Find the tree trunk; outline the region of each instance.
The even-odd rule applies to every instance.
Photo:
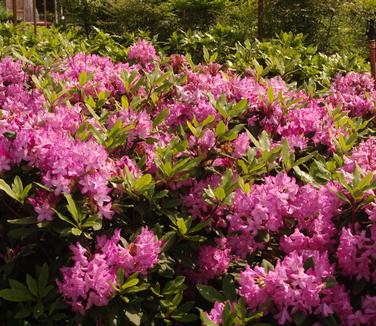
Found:
[[[33,9],[33,0],[24,0],[24,21],[29,22],[34,22]],[[39,21],[39,15],[37,11],[36,12],[36,20]]]
[[[13,24],[17,24],[17,7],[16,0],[12,0],[13,18]]]
[[[264,12],[264,5],[263,0],[258,0],[258,39],[261,40],[263,39],[264,29],[263,30]]]

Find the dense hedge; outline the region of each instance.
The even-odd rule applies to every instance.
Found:
[[[8,325],[66,324],[71,325],[178,325],[183,323],[213,325],[290,325],[374,325],[376,321],[375,221],[375,187],[376,145],[374,121],[376,92],[370,75],[352,72],[337,75],[320,93],[296,89],[278,77],[264,78],[272,64],[267,61],[248,67],[239,60],[233,62],[239,68],[227,69],[205,52],[206,63],[195,65],[187,55],[162,56],[148,41],[138,41],[128,49],[109,43],[108,55],[115,57],[117,62],[105,56],[78,52],[77,41],[52,44],[31,38],[35,51],[30,53],[21,36],[19,44],[2,48],[4,57],[0,60],[0,227],[0,323]],[[311,63],[307,60],[298,75]]]

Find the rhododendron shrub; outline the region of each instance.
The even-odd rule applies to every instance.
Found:
[[[115,63],[109,58],[93,54],[81,53],[36,67],[19,56],[1,58],[0,66],[0,323],[8,325],[40,324],[153,325],[244,325],[261,323],[265,325],[374,325],[376,321],[376,144],[374,123],[376,94],[372,80],[368,74],[349,73],[337,76],[325,96],[305,92],[285,83],[281,77],[262,78],[258,72],[248,71],[241,75],[208,59],[206,64],[193,65],[189,57],[174,55],[167,58],[158,54],[150,42],[139,40],[129,48],[123,61]]]

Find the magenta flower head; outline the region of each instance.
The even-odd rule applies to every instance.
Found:
[[[70,246],[73,255],[72,259],[74,263],[72,267],[64,267],[60,269],[63,279],[62,281],[57,281],[58,289],[72,309],[84,315],[92,306],[106,306],[116,292],[117,281],[116,275],[119,268],[123,268],[126,276],[135,273],[146,274],[148,269],[152,268],[157,264],[162,242],[157,239],[153,232],[149,231],[147,228],[143,228],[135,241],[125,248],[120,243],[120,229],[116,229],[112,238],[109,239],[105,236],[97,237],[97,248],[96,253],[92,254],[78,243]]]
[[[374,82],[372,78],[369,74],[363,74],[351,72],[343,76],[337,76],[336,80],[335,80],[331,89],[332,94],[328,99],[336,105],[342,105],[344,109],[348,111],[351,116],[360,116],[375,112],[374,103],[376,99],[376,91],[374,87]]]
[[[143,227],[141,232],[136,238],[132,246],[127,247],[129,253],[131,257],[125,265],[129,267],[128,273],[135,273],[137,272],[143,275],[147,274],[147,270],[155,266],[158,262],[158,256],[161,250],[162,241],[157,239],[156,235],[151,231],[149,231],[147,227]]]
[[[217,325],[221,325],[222,321],[222,317],[223,311],[225,307],[225,303],[217,301],[216,301],[212,310],[208,313],[206,313],[207,318]]]
[[[228,268],[231,261],[230,249],[221,249],[211,246],[207,245],[201,247],[200,250],[198,259],[199,273],[199,278],[204,282],[219,276],[226,272]]]
[[[253,270],[248,265],[245,270],[240,273],[239,288],[239,293],[246,303],[249,309],[252,310],[266,302],[268,295],[266,289],[265,282],[265,278],[267,274],[263,267],[256,266]]]
[[[242,132],[234,142],[234,156],[237,158],[239,158],[243,156],[247,151],[249,147],[249,138],[247,134]]]
[[[73,254],[74,265],[71,267],[65,267],[61,268],[61,273],[63,277],[63,281],[57,281],[58,289],[63,295],[67,303],[72,307],[73,311],[77,311],[83,315],[93,306],[106,306],[114,293],[113,285],[116,285],[116,273],[107,263],[105,255],[97,252],[89,261],[87,258],[88,252],[79,244],[70,247]]]
[[[146,64],[150,63],[157,58],[156,51],[153,45],[149,42],[145,40],[139,40],[131,46],[128,51],[128,59],[130,60],[134,60],[138,63],[142,64]]]

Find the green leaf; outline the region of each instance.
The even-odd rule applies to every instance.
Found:
[[[12,290],[13,289],[14,289],[22,291],[26,293],[30,293],[29,292],[26,286],[22,283],[18,281],[13,279],[9,279],[9,284]]]
[[[177,307],[181,302],[183,298],[183,294],[180,290],[178,293],[176,293],[171,301],[171,304],[175,307]]]
[[[35,301],[35,300],[31,294],[27,292],[21,290],[11,289],[2,289],[4,290],[0,290],[0,297],[8,301],[15,302],[31,302]]]
[[[294,321],[297,326],[299,326],[304,325],[307,317],[303,312],[299,311],[297,311],[294,315]]]
[[[194,314],[190,313],[180,313],[182,314],[174,315],[176,314],[171,315],[172,318],[177,321],[183,323],[187,323],[191,322],[196,321],[198,317]]]
[[[147,290],[148,289],[150,285],[147,283],[143,283],[136,286],[132,286],[131,288],[128,288],[126,292],[129,293],[136,293]]]
[[[308,173],[302,170],[297,166],[294,166],[293,169],[298,176],[305,182],[307,183],[311,183],[315,185],[317,185],[317,184],[313,177]]]
[[[202,285],[200,284],[196,286],[199,292],[203,298],[204,298],[208,301],[213,303],[217,301],[223,302],[224,300],[224,296],[218,291],[213,287],[208,285]]]
[[[141,190],[145,187],[151,184],[153,180],[152,176],[149,174],[144,174],[144,175],[137,179],[134,185],[134,187],[137,192]]]
[[[174,243],[176,238],[176,234],[175,231],[170,231],[163,235],[163,236],[161,239],[162,243],[163,243],[161,251],[162,252],[168,251],[172,246]]]
[[[310,160],[317,155],[318,152],[316,151],[313,152],[295,161],[294,165],[298,166],[303,164]]]
[[[45,262],[41,268],[38,277],[38,291],[40,295],[46,287],[48,283],[49,269],[47,264]]]
[[[140,326],[141,324],[142,315],[141,317],[140,314],[140,313],[126,310],[125,313],[126,317],[129,319],[130,325],[127,321],[126,325]]]
[[[355,167],[353,175],[353,182],[356,187],[357,185],[360,181],[361,175],[361,170],[358,164],[357,163],[356,161],[355,163]],[[371,175],[372,177],[372,172]]]
[[[29,290],[31,294],[35,296],[36,297],[38,297],[38,288],[36,280],[29,274],[27,274],[26,277],[26,282]]]
[[[199,223],[192,227],[189,231],[190,234],[197,232],[203,229],[208,226],[211,222],[213,220],[209,219],[208,219],[203,222]]]
[[[336,176],[338,180],[345,189],[350,193],[352,192],[352,190],[351,186],[347,183],[343,174],[341,173],[337,173]]]
[[[208,317],[206,312],[205,312],[200,309],[199,308],[200,312],[200,317],[203,325],[208,326],[217,326],[219,325],[211,321]]]
[[[312,256],[310,257],[305,261],[303,266],[305,270],[306,271],[311,268],[314,268],[315,266],[314,261],[312,257]]]
[[[351,205],[351,202],[343,193],[339,192],[335,192],[335,194],[338,198],[347,203],[350,205]]]
[[[121,290],[123,291],[127,289],[137,285],[139,283],[139,279],[137,278],[133,278],[126,280],[121,286]]]
[[[124,280],[124,269],[122,268],[120,268],[117,270],[116,277],[118,284],[123,284]]]
[[[214,52],[210,57],[209,61],[211,62],[215,62],[218,56],[218,52]]]
[[[204,45],[203,47],[203,56],[205,63],[209,63],[210,61],[210,56],[208,50]]]
[[[367,188],[372,182],[374,177],[372,172],[369,172],[367,175],[356,183],[355,186],[354,190],[363,190]],[[355,175],[354,177],[354,183],[355,181]]]
[[[75,203],[71,195],[66,193],[64,193],[64,195],[68,203],[67,208],[73,218],[78,225],[80,222],[80,216]]]
[[[55,209],[53,207],[53,211],[57,214],[60,219],[66,222],[75,227],[76,227],[76,223],[75,225],[70,219],[59,212]]]
[[[187,125],[187,126],[191,132],[195,137],[198,137],[198,133],[195,127],[188,121],[186,121]]]
[[[51,291],[55,288],[54,287],[53,285],[47,285],[39,294],[41,298],[45,298],[50,292]]]
[[[22,193],[23,189],[23,186],[22,181],[18,175],[16,176],[15,176],[12,186],[12,188],[14,191],[18,196]]]
[[[17,201],[18,201],[18,197],[17,196],[10,186],[2,179],[0,179],[0,190],[2,190],[9,196]]]
[[[27,225],[36,224],[37,222],[35,217],[27,217],[23,218],[15,219],[8,220],[6,221],[10,224],[21,225]]]
[[[231,276],[229,275],[225,275],[222,281],[222,286],[223,292],[227,300],[228,300],[231,302],[235,301],[237,297],[236,292],[236,288],[233,281]]]
[[[253,136],[251,132],[250,132],[246,129],[247,134],[249,138],[256,147],[258,149],[262,148],[261,147],[261,146],[257,139]]]
[[[15,139],[17,135],[17,133],[16,132],[6,131],[8,132],[4,132],[3,135],[5,137],[8,139]]]
[[[260,149],[264,151],[270,151],[270,147],[271,145],[268,133],[267,133],[264,129],[261,134],[259,142],[260,144]]]
[[[267,94],[268,103],[271,104],[275,101],[273,100],[275,100],[273,87],[269,86],[271,87],[268,87]]]
[[[33,308],[31,307],[26,307],[28,306],[24,307],[23,308],[23,309],[17,312],[14,316],[15,319],[25,319],[31,315],[33,311]]]
[[[79,82],[80,86],[84,86],[87,82],[88,80],[88,76],[86,72],[87,71],[82,71],[79,76]]]
[[[246,109],[248,105],[248,101],[247,99],[243,99],[240,101],[231,108],[231,117],[233,118],[238,116],[242,114]]]
[[[22,201],[24,201],[24,200],[28,195],[32,187],[32,184],[30,184],[26,186],[23,190],[21,194]]]
[[[121,99],[121,104],[122,108],[126,109],[127,111],[129,108],[129,101],[127,97],[126,96],[122,96]]]
[[[203,122],[202,120],[201,126],[204,127],[208,124],[214,121],[215,120],[215,116],[213,115],[209,115]]]
[[[239,316],[243,317],[247,315],[247,309],[244,300],[241,298],[240,297],[237,303],[236,303],[234,307],[237,312],[238,316]]]
[[[71,231],[72,234],[76,236],[80,236],[82,234],[82,230],[81,230],[77,228],[72,228]]]
[[[90,215],[85,221],[82,226],[85,228],[93,228],[94,231],[99,231],[102,227],[102,219],[100,218],[96,215]]]
[[[167,282],[162,291],[162,294],[165,295],[169,295],[177,293],[181,291],[185,288],[184,281],[185,283],[185,277],[183,276],[177,276],[175,279],[168,282]]]
[[[335,278],[333,277],[329,277],[325,280],[325,284],[326,288],[332,288],[336,286],[338,284]]]
[[[251,314],[252,315],[244,319],[245,322],[248,323],[251,321],[262,318],[264,316],[264,312],[261,310],[259,311],[257,311]],[[270,326],[270,324],[256,323],[258,324],[254,323],[256,324],[251,324],[253,325],[266,326]]]
[[[261,264],[263,268],[264,268],[266,272],[271,271],[275,270],[274,269],[274,265],[272,263],[265,259],[262,259],[262,263]]]
[[[227,130],[226,126],[222,120],[221,119],[217,126],[215,132],[216,136],[219,137],[220,137],[226,133],[226,128]]]
[[[33,316],[35,319],[39,319],[44,312],[44,306],[42,302],[37,302],[34,308],[33,312]]]
[[[166,108],[161,111],[153,121],[153,128],[154,128],[164,121],[168,116],[169,116],[170,112],[168,108]]]
[[[225,191],[222,187],[219,187],[214,190],[215,198],[219,200],[219,201],[223,201],[224,200],[226,196],[226,192]]]
[[[178,218],[176,223],[180,233],[183,235],[185,235],[186,234],[188,230],[187,231],[187,227],[183,218]]]

